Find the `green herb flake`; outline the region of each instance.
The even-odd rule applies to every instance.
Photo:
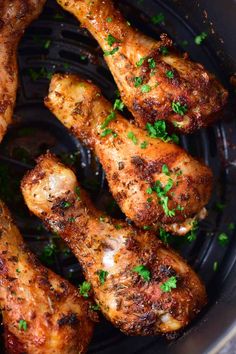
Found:
[[[68,220],[69,223],[74,223],[75,221],[75,217],[69,217]]]
[[[140,60],[136,62],[136,66],[138,67],[142,66],[146,58],[147,57],[143,57],[139,59]]]
[[[147,197],[147,202],[150,203],[151,203],[153,199],[154,198],[150,197],[148,199]]]
[[[138,273],[141,278],[145,281],[147,282],[151,280],[151,274],[147,267],[143,265],[139,265],[133,268],[133,272],[134,272]]]
[[[162,120],[157,120],[153,125],[149,123],[146,124],[146,128],[150,137],[154,138],[158,138],[166,142],[172,141],[177,144],[179,143],[179,138],[176,134],[168,135],[166,128],[166,122]]]
[[[213,266],[213,270],[215,273],[218,269],[218,262],[216,261],[214,261]]]
[[[110,129],[105,129],[105,131],[104,129],[100,135],[102,136],[100,137],[105,137],[113,133],[114,132]]]
[[[149,67],[150,69],[154,69],[156,67],[156,63],[154,59],[155,58],[150,58],[148,59]]]
[[[80,201],[81,200],[80,193],[81,193],[80,188],[81,187],[77,186],[75,188],[75,192],[77,196],[77,201]]]
[[[148,145],[148,142],[147,141],[143,141],[140,145],[141,149],[146,149]]]
[[[172,110],[177,114],[181,115],[181,116],[185,115],[188,110],[188,108],[186,104],[182,105],[181,104],[180,102],[176,101],[177,102],[173,101],[171,107],[172,105]]]
[[[151,228],[152,227],[148,225],[144,225],[143,228],[145,230],[150,230]]]
[[[165,46],[161,46],[159,50],[160,50],[160,53],[164,56],[168,55],[169,53],[169,51],[167,47]]]
[[[146,191],[147,194],[152,194],[153,190],[151,187],[148,187]]]
[[[122,225],[118,224],[116,224],[115,227],[115,229],[119,230],[123,228]]]
[[[108,271],[103,270],[99,270],[100,271],[97,271],[98,276],[99,276],[100,283],[102,286],[105,282],[109,273],[108,272]]]
[[[142,85],[143,81],[142,77],[135,77],[134,80],[134,85],[136,88]]]
[[[146,85],[142,85],[141,90],[142,93],[148,93],[152,90],[151,89],[150,85],[144,84]]]
[[[104,216],[100,216],[99,219],[100,222],[104,222],[105,221],[105,217]]]
[[[119,50],[119,47],[117,47],[113,48],[111,51],[105,50],[104,51],[104,56],[108,56],[113,55]]]
[[[132,132],[128,132],[127,136],[131,141],[132,139],[132,141],[136,146],[138,143],[138,141],[134,133]]]
[[[171,175],[170,174],[168,166],[165,164],[163,164],[162,167],[162,173],[163,173],[167,176]]]
[[[28,331],[27,330],[28,326],[26,321],[23,319],[21,319],[18,324],[19,331],[20,330]]]
[[[156,181],[153,187],[152,186],[152,191],[156,193],[159,199],[159,203],[161,204],[165,214],[170,217],[176,216],[175,215],[175,210],[170,210],[168,206],[169,196],[168,198],[167,194],[173,186],[173,180],[170,178],[169,177],[167,184],[163,187],[160,181]]]
[[[159,13],[158,14],[151,17],[151,22],[155,25],[163,23],[165,21],[165,17],[163,13],[161,12]]]
[[[235,228],[235,223],[232,222],[228,224],[228,230],[233,231]]]
[[[89,293],[91,289],[91,284],[89,282],[85,281],[80,285],[79,286],[79,291],[81,295],[85,298],[88,298],[89,297]]]
[[[223,246],[227,245],[229,241],[228,236],[227,234],[223,232],[224,233],[220,233],[218,236],[218,240],[219,244]]]
[[[170,292],[171,290],[176,288],[177,286],[177,280],[175,276],[171,276],[173,277],[170,277],[167,281],[163,283],[160,287],[163,293],[164,292]]]
[[[49,48],[51,44],[51,40],[49,39],[45,41],[44,44],[44,48],[47,49]]]
[[[16,270],[16,274],[17,272],[18,274],[22,272],[17,268]]]
[[[94,305],[90,305],[90,309],[94,311],[99,311],[100,310],[100,306],[97,304],[92,304]]]
[[[61,207],[64,209],[66,209],[72,206],[72,203],[67,201],[62,201],[61,203]]]
[[[174,78],[174,72],[170,70],[168,70],[168,72],[167,70],[165,74],[167,78],[172,79]]]
[[[224,210],[224,209],[226,206],[227,205],[220,202],[217,202],[215,205],[216,210],[220,211]]]
[[[106,22],[111,23],[112,22],[112,18],[111,17],[107,17]]]
[[[195,37],[194,41],[196,45],[201,45],[203,41],[207,38],[207,33],[205,32],[203,32],[201,33]]]
[[[198,222],[195,220],[191,222],[192,226],[191,224],[192,227],[190,231],[188,232],[186,236],[188,241],[191,242],[195,241],[197,237],[198,226]]]
[[[106,39],[107,42],[109,46],[111,46],[116,42],[118,42],[116,38],[110,34],[109,33]]]
[[[113,108],[114,110],[118,110],[123,111],[124,107],[124,103],[118,98],[117,98],[114,103]]]
[[[115,111],[111,111],[111,112],[106,118],[104,122],[102,123],[101,128],[102,129],[104,129],[108,126],[110,122],[114,120],[116,117],[116,113]]]
[[[171,236],[169,233],[162,228],[160,228],[159,231],[159,238],[166,244],[170,243],[169,242],[169,240]]]

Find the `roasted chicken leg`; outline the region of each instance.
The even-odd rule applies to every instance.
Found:
[[[79,295],[77,290],[68,282],[41,265],[27,248],[16,226],[15,226],[5,205],[0,200],[0,304],[2,313],[5,332],[5,340],[7,353],[18,354],[24,353],[29,354],[73,354],[84,353],[91,338],[93,330],[93,324],[88,315],[88,303]]]
[[[111,219],[94,208],[84,191],[79,186],[74,173],[63,165],[52,155],[48,154],[38,159],[38,165],[25,176],[22,182],[22,190],[26,203],[31,211],[45,222],[46,226],[55,231],[65,240],[82,265],[87,281],[91,282],[95,297],[103,313],[114,325],[127,334],[134,335],[151,335],[175,331],[186,325],[200,310],[206,302],[205,288],[193,270],[185,263],[183,259],[168,247],[163,245],[153,232],[138,229],[129,225],[123,221]]]
[[[83,26],[87,28],[99,43],[103,50],[106,61],[113,75],[121,94],[122,99],[141,127],[145,126],[147,122],[153,123],[157,120],[165,120],[182,133],[189,133],[199,128],[207,126],[217,118],[220,111],[227,101],[227,92],[217,80],[215,76],[206,71],[202,65],[189,60],[186,54],[182,55],[173,50],[172,41],[162,34],[160,42],[145,36],[133,28],[122,16],[119,10],[115,8],[111,0],[80,1],[76,0],[56,0],[62,7],[76,16]]]
[[[0,80],[0,143],[5,133],[8,125],[11,122],[15,103],[18,80],[17,55],[17,50],[18,44],[23,34],[25,29],[40,13],[46,0],[1,0],[0,3],[0,73],[1,71]]]
[[[185,235],[192,227],[196,218],[203,218],[206,214],[204,207],[208,201],[211,193],[212,181],[212,174],[209,168],[191,157],[178,145],[148,136],[147,132],[133,125],[112,109],[111,104],[103,98],[99,89],[91,83],[73,75],[53,75],[48,96],[45,100],[46,105],[68,129],[91,148],[98,157],[105,171],[111,192],[124,213],[129,218],[139,227],[151,226],[155,228],[162,227],[166,230],[176,234]]]

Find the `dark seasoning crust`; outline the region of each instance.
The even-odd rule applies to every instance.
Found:
[[[51,155],[47,154],[39,159],[36,168],[26,175],[22,182],[22,189],[25,200],[30,209],[45,222],[47,227],[57,232],[68,244],[80,262],[84,270],[87,281],[91,282],[96,300],[105,316],[117,327],[125,333],[131,335],[151,335],[167,332],[162,329],[161,313],[167,313],[180,323],[180,328],[186,325],[199,311],[206,302],[206,295],[204,287],[196,275],[176,253],[157,239],[155,234],[129,226],[125,222],[114,220],[107,216],[100,220],[100,213],[95,210],[87,196],[80,187],[80,195],[79,199],[75,192],[76,183],[75,176],[66,174],[70,171]],[[151,271],[151,280],[147,283],[132,269],[139,264],[145,265]],[[169,292],[161,292],[160,287],[171,275],[177,278],[177,288]],[[56,186],[47,184],[51,175],[55,182],[59,176],[65,176],[69,187],[60,188],[60,197]],[[109,252],[113,253],[114,266],[110,268],[105,266],[104,259]],[[100,283],[97,273],[100,268],[107,271],[108,275],[104,283]],[[44,189],[45,203],[41,200],[39,209],[36,200]],[[43,179],[41,173],[42,169],[46,173]],[[119,224],[119,231],[114,227]],[[34,194],[35,189],[39,194]],[[57,198],[53,197],[56,192]],[[74,221],[70,223],[72,217]]]

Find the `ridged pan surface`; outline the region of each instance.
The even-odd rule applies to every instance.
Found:
[[[78,23],[73,17],[62,11],[54,1],[48,1],[43,13],[38,20],[29,27],[19,47],[20,84],[13,124],[0,147],[0,197],[4,199],[10,208],[21,231],[30,247],[40,258],[42,262],[77,285],[84,279],[78,263],[68,249],[56,235],[49,234],[38,220],[28,213],[19,190],[19,182],[26,171],[34,166],[34,159],[48,149],[60,156],[62,160],[74,168],[80,180],[99,208],[115,216],[122,216],[120,211],[109,193],[103,171],[97,159],[57,121],[43,105],[43,99],[47,93],[50,78],[53,72],[73,72],[93,80],[102,90],[105,96],[113,102],[115,96],[116,86],[104,61],[102,53],[96,42]],[[213,195],[208,207],[209,215],[200,225],[196,238],[186,237],[177,240],[169,239],[172,244],[190,263],[201,276],[207,287],[209,298],[209,304],[203,312],[180,336],[171,343],[164,338],[154,337],[145,338],[139,337],[126,337],[101,317],[101,322],[97,325],[94,338],[89,349],[89,353],[103,354],[166,353],[177,344],[181,337],[190,335],[199,322],[203,321],[208,312],[215,303],[235,261],[236,247],[234,222],[236,222],[235,204],[236,179],[236,126],[231,103],[224,114],[224,120],[207,129],[203,129],[190,136],[181,136],[181,145],[194,156],[201,159],[212,168],[215,178]],[[211,39],[207,38],[201,45],[196,45],[194,39],[200,33],[191,27],[189,18],[180,16],[170,4],[177,1],[126,1],[119,2],[124,13],[128,20],[144,32],[156,38],[163,32],[167,32],[181,50],[187,50],[193,60],[202,62],[209,70],[215,73],[228,89],[228,74],[217,57],[221,55],[212,44]],[[228,238],[224,244],[218,240],[221,233],[225,233]],[[152,16],[160,15],[159,24],[153,24]],[[206,21],[201,30],[209,31],[209,25]]]

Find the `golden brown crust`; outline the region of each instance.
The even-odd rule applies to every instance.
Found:
[[[30,210],[45,222],[49,228],[59,233],[61,237],[65,240],[80,262],[83,267],[87,280],[91,282],[95,298],[105,316],[117,327],[127,334],[132,335],[153,335],[159,333],[173,332],[187,325],[206,303],[206,294],[205,289],[198,277],[182,258],[158,239],[155,234],[148,231],[143,231],[129,225],[123,221],[112,219],[95,209],[84,192],[78,185],[74,172],[62,165],[53,155],[47,154],[39,159],[36,167],[25,176],[22,182],[22,191],[26,202]],[[133,268],[139,265],[144,265],[150,272],[150,281],[145,281]],[[177,281],[176,288],[166,292],[161,291],[161,285],[173,276]],[[99,279],[98,273],[101,269],[108,273],[103,284]]]
[[[89,317],[89,303],[84,300],[70,283],[41,265],[31,252],[27,249],[19,232],[13,222],[5,205],[0,200],[0,302],[5,330],[5,339],[6,347],[9,353],[19,354],[23,352],[27,353],[42,354],[46,353],[65,354],[76,354],[85,352],[92,336],[93,326],[91,319]],[[25,321],[27,328],[19,328],[21,320]]]
[[[214,75],[210,74],[202,65],[189,60],[187,55],[178,53],[173,49],[172,41],[168,39],[166,35],[162,35],[160,41],[158,42],[143,35],[129,25],[122,16],[119,10],[115,8],[111,0],[97,0],[89,2],[70,0],[57,0],[62,7],[76,16],[79,20],[94,36],[104,51],[110,51],[119,48],[113,55],[104,56],[114,77],[124,102],[135,118],[139,126],[144,127],[148,121],[152,123],[157,120],[165,120],[173,127],[183,133],[190,133],[200,128],[205,127],[220,117],[219,113],[227,101],[228,93],[219,82]],[[137,77],[142,78],[142,84],[150,86],[150,91],[142,94],[141,85],[135,88],[134,81]],[[172,107],[173,101],[187,107],[185,114],[177,114]],[[116,39],[110,46],[107,40],[109,34]],[[145,58],[143,65],[137,67],[136,63],[142,58]],[[166,55],[163,54],[163,46],[168,51]],[[172,72],[169,78],[167,72]],[[107,21],[108,17],[112,21]]]
[[[1,0],[0,5],[0,67],[1,71],[0,80],[0,141],[1,141],[9,123],[11,122],[15,103],[18,80],[18,75],[17,60],[16,56],[17,52],[17,47],[20,39],[23,34],[25,29],[40,13],[46,0]]]
[[[102,125],[112,110],[111,104],[103,98],[98,88],[90,82],[83,80],[78,76],[57,74],[53,76],[50,86],[49,94],[45,101],[46,105],[67,128],[76,136],[92,148],[98,157],[105,171],[109,186],[112,193],[125,215],[141,227],[149,225],[157,228],[161,226],[177,234],[186,234],[191,228],[191,219],[201,212],[210,198],[212,186],[212,174],[209,168],[193,158],[180,147],[172,143],[166,143],[159,139],[152,138],[143,130],[133,125],[116,112],[114,119],[105,127],[113,132],[102,138]],[[175,211],[175,215],[170,216],[164,209],[156,192],[148,194],[148,190],[158,181],[165,185],[171,180],[173,185],[167,194],[168,198],[168,208]],[[165,174],[162,170],[164,164],[168,167],[169,173]],[[133,134],[137,141],[133,141],[128,137],[129,132]],[[142,142],[146,142],[146,149],[142,148]]]

